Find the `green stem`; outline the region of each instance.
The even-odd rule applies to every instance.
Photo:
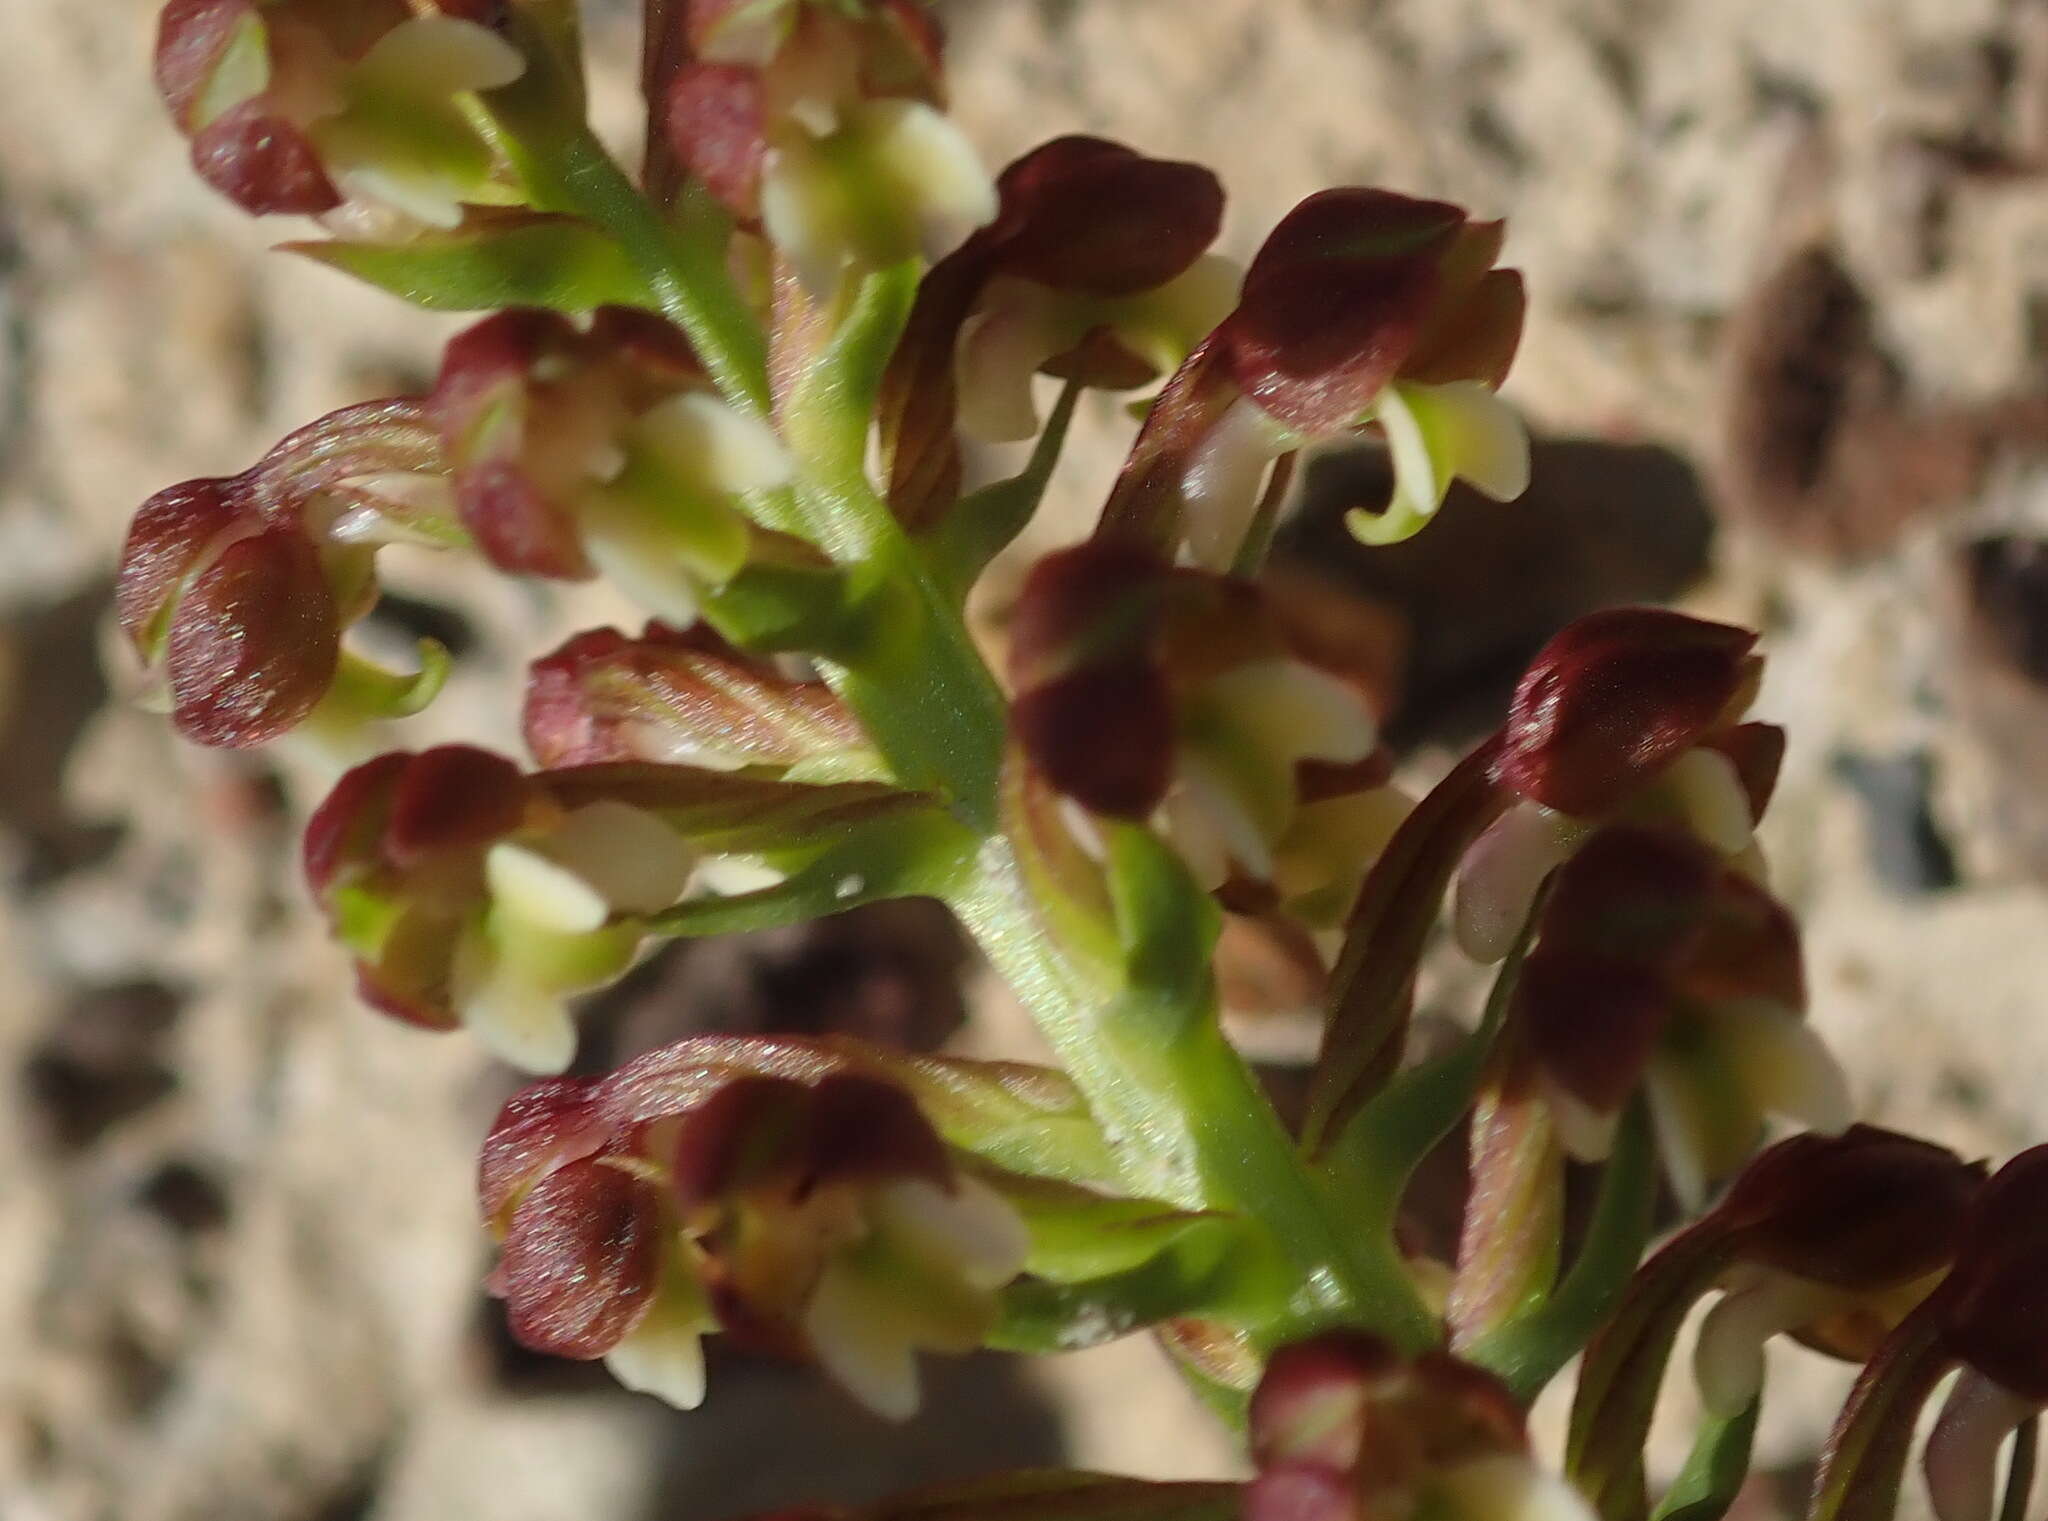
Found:
[[[986,841],[976,888],[952,901],[955,911],[1032,1015],[1116,1147],[1125,1184],[1134,1192],[1189,1208],[1230,1209],[1265,1225],[1297,1270],[1294,1300],[1276,1308],[1261,1337],[1278,1342],[1334,1322],[1371,1325],[1405,1346],[1418,1347],[1440,1340],[1440,1329],[1415,1294],[1398,1262],[1357,1254],[1258,1084],[1206,1009],[1183,1021],[1175,1039],[1160,1039],[1159,1010],[1136,1006],[1112,969],[1080,965],[1045,934],[1008,840]]]
[[[535,208],[579,215],[608,232],[645,278],[665,314],[682,327],[729,401],[763,414],[769,406],[765,336],[725,270],[723,239],[684,233],[666,223],[599,142],[585,120],[570,63],[534,17],[514,12],[514,38],[529,63],[521,79],[481,97],[503,148],[522,179]]]

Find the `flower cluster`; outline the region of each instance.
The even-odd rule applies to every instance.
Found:
[[[959,1166],[907,1092],[827,1052],[792,1045],[749,1053],[759,1071],[721,1064],[717,1043],[682,1043],[597,1080],[560,1080],[527,1089],[503,1109],[484,1148],[480,1182],[483,1209],[503,1247],[492,1290],[505,1300],[515,1336],[534,1349],[584,1359],[603,1357],[624,1384],[691,1409],[704,1397],[703,1335],[718,1330],[760,1350],[814,1360],[877,1413],[903,1420],[917,1405],[916,1351],[968,1352],[978,1347],[997,1315],[996,1292],[1022,1269],[1029,1246],[1022,1220],[998,1194]]]
[[[575,0],[169,0],[160,14],[157,83],[202,177],[249,212],[314,216],[333,237],[292,249],[431,309],[468,313],[425,394],[351,405],[290,435],[243,474],[171,486],[137,513],[120,564],[116,609],[151,696],[199,743],[353,760],[307,823],[305,879],[370,1006],[546,1075],[575,1063],[575,1005],[662,939],[792,926],[887,899],[941,900],[1036,1019],[1058,1067],[912,1054],[846,1038],[694,1037],[599,1076],[543,1077],[507,1102],[483,1147],[478,1192],[513,1335],[687,1408],[705,1397],[704,1337],[815,1366],[885,1417],[913,1412],[921,1353],[1058,1352],[1149,1331],[1247,1443],[1244,1485],[1025,1474],[880,1505],[872,1521],[1357,1521],[1397,1515],[1464,1521],[1716,1520],[1744,1482],[1774,1339],[1863,1365],[1819,1472],[1809,1521],[1881,1521],[1893,1511],[1920,1412],[1954,1376],[1922,1460],[1942,1521],[1989,1521],[2004,1444],[2015,1490],[2048,1392],[2048,1151],[1986,1166],[1863,1123],[1808,1011],[1799,929],[1756,844],[1785,737],[1748,713],[1761,685],[1756,634],[1660,608],[1597,611],[1557,632],[1528,666],[1499,730],[1414,798],[1383,735],[1394,641],[1361,601],[1269,557],[1304,452],[1365,445],[1389,456],[1392,500],[1347,519],[1368,548],[1424,531],[1455,478],[1506,501],[1528,482],[1529,440],[1500,391],[1522,336],[1525,297],[1501,225],[1441,202],[1357,185],[1310,195],[1240,267],[1217,252],[1225,192],[1210,171],[1095,137],[1057,136],[992,176],[945,110],[941,28],[917,0],[650,0],[642,38],[648,138],[637,180],[588,125]],[[387,545],[445,550],[537,584],[605,580],[649,621],[577,633],[528,665],[519,728],[535,768],[463,743],[364,756],[436,694],[450,658],[423,643],[417,674],[381,669],[353,648]],[[1131,444],[1090,530],[1001,580],[990,568],[1034,521],[1083,390],[1137,392]],[[1655,1507],[1643,1456],[1652,1409],[1690,1314],[1705,1306],[1690,1358],[1704,1413],[1692,1458]],[[1234,1047],[1236,1012],[1321,1014],[1299,1125]],[[1440,922],[1444,952],[1496,974],[1470,1027],[1411,1040],[1411,1010]],[[1580,1358],[1562,1467],[1533,1455],[1527,1408]],[[1468,1164],[1449,1186],[1423,1164],[1449,1144]],[[1684,1217],[1660,1246],[1648,1236],[1667,1195]]]

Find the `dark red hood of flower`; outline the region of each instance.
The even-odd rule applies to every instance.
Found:
[[[1589,615],[1566,627],[1539,651],[1514,693],[1496,774],[1506,786],[1543,805],[1577,817],[1596,817],[1614,808],[1684,752],[1732,724],[1731,708],[1753,683],[1755,633],[1661,609],[1618,608]]]

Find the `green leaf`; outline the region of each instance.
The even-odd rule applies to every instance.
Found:
[[[1080,1185],[1048,1178],[991,1172],[984,1178],[1015,1207],[1030,1231],[1032,1246],[1024,1271],[1040,1278],[1062,1283],[1074,1283],[1121,1273],[1146,1263],[1199,1229],[1241,1231],[1240,1224],[1216,1213],[1182,1210],[1158,1201],[1114,1196]]]
[[[1683,1469],[1653,1514],[1652,1521],[1718,1521],[1728,1512],[1748,1474],[1761,1401],[1752,1400],[1741,1412],[1729,1417],[1708,1417],[1701,1426]]]
[[[445,231],[428,231],[402,243],[309,241],[281,244],[282,249],[321,262],[429,310],[480,311],[515,306],[539,306],[577,314],[608,304],[654,307],[653,291],[618,245],[593,225],[572,216],[473,208],[461,226]]]

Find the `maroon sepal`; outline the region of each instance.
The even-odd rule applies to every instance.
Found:
[[[168,626],[163,655],[173,701],[172,719],[180,731],[201,744],[250,748],[275,739],[301,722],[318,703],[333,680],[340,654],[340,623],[318,552],[295,528],[270,528],[230,543],[180,596]]]
[[[1543,647],[1514,692],[1496,775],[1507,787],[1547,807],[1578,817],[1596,817],[1618,806],[1673,760],[1732,722],[1731,708],[1753,683],[1755,633],[1656,608],[1632,607],[1597,612],[1570,624]]]
[[[599,1158],[563,1162],[534,1184],[513,1212],[499,1265],[490,1280],[491,1291],[506,1301],[509,1326],[520,1344],[552,1355],[587,1360],[603,1356],[634,1327],[650,1305],[658,1280],[662,1249],[660,1197],[655,1186]]]
[[[652,621],[637,639],[607,628],[579,634],[529,668],[522,726],[528,748],[544,766],[559,767],[628,760],[664,760],[711,742],[758,765],[789,766],[828,749],[850,750],[864,743],[858,722],[823,681],[788,679],[768,663],[743,655],[702,623],[682,631]]]
[[[2024,1399],[2048,1407],[2048,1146],[2038,1146],[2014,1156],[1983,1188],[1968,1221],[1945,1294],[1948,1344],[1954,1353],[1986,1377]]]
[[[1502,812],[1509,799],[1491,779],[1500,740],[1496,736],[1473,751],[1407,815],[1369,872],[1349,916],[1332,980],[1329,1015],[1311,1084],[1302,1140],[1312,1151],[1325,1147],[1356,1107],[1373,1094],[1397,1068],[1406,1045],[1416,971],[1446,890],[1466,849]]]

